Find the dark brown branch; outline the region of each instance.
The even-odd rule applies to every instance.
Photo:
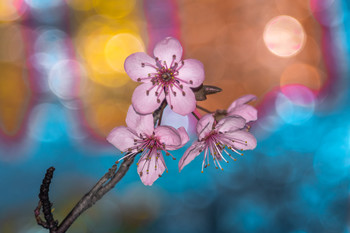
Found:
[[[54,221],[56,225],[52,225],[50,218],[46,218],[48,208],[42,210],[45,216],[46,222],[42,221],[40,218],[40,209],[42,204],[44,200],[48,200],[48,189],[43,189],[46,196],[39,195],[40,200],[38,206],[35,210],[35,218],[37,219],[37,223],[42,226],[50,229],[50,233],[62,233],[66,232],[76,219],[86,210],[95,204],[99,200],[117,184],[124,176],[133,162],[136,154],[130,154],[130,156],[125,158],[119,169],[117,171],[117,166],[115,163],[109,170],[95,185],[89,192],[84,195],[62,222],[57,228],[58,221]],[[47,184],[46,177],[47,179],[47,174],[43,180],[43,184]],[[51,209],[51,202],[49,208],[52,219],[53,220]],[[48,169],[53,172],[54,168],[53,167]],[[40,190],[40,194],[42,193]]]
[[[93,205],[105,195],[109,191],[115,186],[126,173],[133,162],[135,155],[131,155],[130,157],[125,158],[118,171],[115,174],[116,166],[115,164],[99,181],[76,205],[59,226],[59,227],[56,233],[63,233],[67,231],[67,230],[72,224],[82,213]]]
[[[156,109],[153,113],[154,123],[155,127],[157,125],[157,121],[158,121],[158,125],[160,124],[163,113],[164,110],[167,104],[166,100],[164,100],[158,109]]]
[[[192,114],[199,122],[200,119],[195,112],[192,112]]]
[[[202,107],[198,105],[196,105],[197,108],[207,113],[214,113],[210,111],[205,108]]]
[[[38,224],[50,230],[50,232],[54,232],[57,228],[58,224],[58,221],[55,221],[52,214],[52,209],[51,211],[52,204],[49,199],[49,189],[51,181],[53,177],[53,173],[55,169],[54,167],[51,167],[47,169],[45,176],[43,180],[40,188],[39,199],[38,207],[34,211],[36,219]],[[41,207],[44,215],[45,221],[43,221],[40,217],[40,211]]]

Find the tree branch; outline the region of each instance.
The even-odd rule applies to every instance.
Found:
[[[48,169],[42,184],[40,191],[39,198],[40,200],[38,206],[34,211],[36,220],[38,224],[50,230],[50,233],[62,233],[66,232],[69,228],[80,215],[86,210],[95,204],[99,200],[117,184],[124,176],[133,162],[136,154],[131,154],[125,158],[119,169],[117,171],[117,165],[115,164],[111,167],[107,173],[98,181],[90,191],[83,196],[66,217],[58,227],[57,226],[58,222],[53,220],[53,217],[51,211],[51,204],[48,198],[48,192],[51,179],[53,174],[54,168],[52,167]],[[45,218],[46,222],[40,219],[40,210],[43,206],[43,211]]]

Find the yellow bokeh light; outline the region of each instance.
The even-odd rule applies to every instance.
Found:
[[[108,74],[116,72],[110,67],[105,58],[104,49],[107,43],[111,37],[111,35],[100,35],[96,34],[98,35],[92,35],[87,37],[84,42],[83,46],[84,56],[89,67],[95,72],[102,74]]]
[[[142,40],[136,36],[133,35],[128,33],[121,33],[111,38],[106,45],[105,49],[105,53],[106,59],[109,65],[114,69],[119,72],[125,72],[124,69],[124,62],[127,57],[131,54],[137,52],[144,52],[145,49]]]
[[[0,3],[0,21],[13,21],[19,18],[20,17],[20,13],[19,10],[22,6],[23,2],[22,0],[1,0]]]
[[[278,16],[269,21],[265,27],[263,38],[266,46],[269,50],[269,51],[278,56],[283,57],[289,57],[295,55],[301,51],[304,45],[306,38],[306,36],[302,26],[295,18],[285,15],[281,15],[283,16]]]
[[[85,60],[86,68],[88,72],[87,76],[93,81],[99,84],[110,87],[119,87],[124,85],[131,80],[124,72],[123,66],[125,58],[132,53],[140,51],[144,51],[144,45],[141,38],[140,38],[137,25],[133,22],[126,20],[113,20],[99,16],[94,16],[89,18],[85,21],[75,37],[75,41],[78,53],[83,60]]]
[[[91,72],[89,75],[89,78],[93,81],[97,83],[101,84],[105,86],[112,87],[119,87],[124,85],[130,81],[132,80],[125,74],[120,73],[116,72],[111,74],[100,74],[95,72]]]
[[[94,6],[94,8],[98,14],[108,17],[116,19],[118,19],[122,18],[131,13],[135,6],[136,1],[134,0],[93,0]]]

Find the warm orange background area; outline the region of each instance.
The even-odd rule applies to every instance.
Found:
[[[299,1],[275,0],[258,1],[252,0],[224,1],[179,1],[180,17],[182,24],[181,30],[182,34],[181,40],[183,41],[187,57],[193,57],[203,62],[205,67],[206,75],[205,83],[219,86],[223,89],[222,93],[209,97],[207,101],[199,104],[213,110],[220,108],[227,108],[232,101],[243,94],[254,94],[259,97],[258,103],[272,88],[289,84],[301,84],[313,90],[319,90],[326,80],[326,76],[321,58],[321,47],[320,43],[321,31],[320,27],[311,14],[308,1],[298,0]],[[299,53],[290,57],[280,57],[270,52],[264,43],[263,38],[264,28],[271,19],[280,15],[288,15],[298,20],[304,29],[306,37],[306,43]]]

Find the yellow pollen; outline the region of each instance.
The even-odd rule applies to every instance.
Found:
[[[166,170],[166,173],[168,173],[168,170]]]
[[[221,168],[222,171],[225,169]]]
[[[204,173],[202,170],[201,173]]]

